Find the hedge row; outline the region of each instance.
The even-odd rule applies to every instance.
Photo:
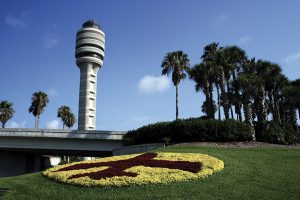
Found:
[[[208,119],[210,120],[205,120],[197,118],[190,118],[192,119],[181,120],[177,120],[170,122],[160,122],[144,126],[135,130],[129,131],[124,137],[125,145],[130,145],[161,142],[168,143],[191,142],[201,142],[205,141],[218,142],[246,141],[251,140],[251,131],[250,127],[241,122],[233,120],[226,120],[224,121]]]
[[[266,122],[262,124],[256,124],[255,127],[256,137],[257,141],[272,143],[279,144],[292,144],[299,143],[299,133],[297,129],[299,129],[299,127],[293,127],[292,125],[288,124],[278,124],[278,123],[274,121],[269,121],[271,122]]]

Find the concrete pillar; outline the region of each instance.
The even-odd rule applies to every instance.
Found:
[[[78,126],[79,131],[80,130],[95,130],[96,126],[96,103],[97,81],[97,74],[99,67],[92,63],[81,63],[80,66],[80,83],[79,104]]]

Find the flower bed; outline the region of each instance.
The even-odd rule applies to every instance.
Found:
[[[135,184],[138,185],[154,183],[168,183],[178,181],[182,181],[203,178],[223,169],[224,165],[223,161],[205,154],[183,153],[145,153],[143,154],[139,154],[120,156],[110,157],[57,166],[49,169],[43,172],[44,175],[60,182],[85,186],[122,186]]]

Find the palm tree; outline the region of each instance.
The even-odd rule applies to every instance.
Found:
[[[235,112],[239,121],[242,121],[241,106],[241,96],[239,92],[239,86],[237,81],[237,74],[241,71],[242,67],[247,59],[247,57],[246,52],[237,46],[233,45],[234,46],[227,46],[223,48],[224,56],[226,64],[225,73],[227,80],[229,80],[231,75],[232,77],[232,81],[230,85],[230,81],[227,81],[227,86],[229,102],[232,117],[233,119],[233,113],[231,105],[234,103],[235,108]]]
[[[7,121],[13,117],[13,115],[15,112],[13,108],[13,103],[9,102],[5,100],[6,101],[1,101],[0,104],[0,120],[2,124],[2,128],[5,128],[5,125]]]
[[[299,105],[300,91],[296,81],[289,81],[283,88],[282,92],[280,96],[279,106],[280,110],[280,114],[281,122],[287,123],[291,125],[296,129],[298,130],[297,121],[297,105]]]
[[[280,73],[273,77],[272,77],[274,82],[272,84],[271,97],[273,100],[269,102],[271,103],[273,119],[279,123],[281,124],[284,120],[284,114],[283,114],[285,107],[283,104],[284,100],[284,89],[288,84],[288,80],[286,76]]]
[[[270,73],[273,65],[271,62],[263,60],[258,60],[255,64],[254,69],[255,67],[255,74],[261,78],[262,83],[258,89],[257,87],[257,92],[254,97],[255,101],[255,108],[256,110],[257,120],[259,123],[263,123],[267,121],[268,100],[267,97],[267,89],[266,89],[270,83]]]
[[[221,120],[221,108],[220,110],[221,106],[220,91],[218,81],[219,83],[219,79],[215,84],[217,93],[217,108],[216,106],[218,113],[218,120]],[[218,80],[218,77],[217,78]]]
[[[229,79],[228,74],[226,77],[225,71],[228,71],[226,66],[227,66],[225,57],[224,56],[223,48],[218,46],[218,43],[212,43],[204,47],[204,52],[201,58],[202,58],[204,63],[209,63],[214,69],[215,74],[215,78],[214,81],[218,91],[218,87],[219,88],[221,92],[220,97],[221,95],[221,105],[223,106],[225,118],[229,120],[229,107],[228,94],[226,91],[226,85],[229,81]]]
[[[66,106],[63,106],[59,107],[57,114],[57,117],[61,118],[61,119],[63,123],[63,130],[65,126],[68,126],[66,127],[71,128],[74,124],[76,121],[75,115],[72,113],[70,107]]]
[[[254,124],[253,122],[254,118],[253,113],[253,102],[255,94],[257,89],[261,84],[261,79],[257,76],[254,74],[250,74],[244,73],[240,75],[239,74],[237,81],[239,82],[241,93],[242,91],[242,103],[243,101],[245,123],[249,125],[251,127],[252,139],[254,140],[256,139],[255,134]]]
[[[209,113],[211,113],[210,108],[210,103],[211,105],[210,101],[209,104],[205,101],[203,101],[203,103],[201,107],[201,111],[206,114],[207,119],[211,119],[207,117],[209,116]],[[217,110],[218,109],[214,101],[213,102],[213,112],[214,114]]]
[[[70,111],[66,117],[66,126],[70,129],[75,124],[76,120],[75,115],[71,112]]]
[[[258,76],[256,73],[256,67],[257,63],[254,57],[251,59],[246,61],[238,75],[237,80],[238,85],[240,90],[242,94],[242,98],[241,98],[243,105],[244,115],[245,121],[249,126],[250,124],[252,135],[252,139],[255,140],[255,136],[254,123],[253,124],[254,119],[257,114],[254,109],[255,108],[254,103],[255,99],[257,102],[257,96],[262,94],[261,93],[261,89],[263,85],[263,81],[262,77]]]
[[[189,60],[187,54],[186,54],[182,51],[174,51],[176,52],[171,52],[167,53],[163,60],[161,65],[162,69],[162,75],[169,75],[172,71],[172,81],[174,85],[176,88],[176,120],[177,120],[179,115],[178,106],[178,88],[181,80],[185,79],[186,78],[186,74],[185,74],[189,69]]]
[[[57,117],[61,118],[61,119],[63,123],[63,130],[66,124],[67,118],[68,115],[71,111],[70,107],[66,106],[61,106],[60,108],[59,106],[57,113]]]
[[[240,89],[239,81],[237,79],[238,75],[235,80],[230,81],[230,85],[231,91],[230,96],[231,102],[235,107],[235,111],[237,120],[241,122],[243,121],[242,112],[242,96],[240,92],[241,88]]]
[[[195,81],[195,88],[196,92],[202,90],[205,95],[206,99],[202,107],[202,112],[204,109],[208,119],[212,119],[214,118],[215,108],[213,97],[213,86],[215,77],[215,73],[213,70],[212,66],[207,63],[203,63],[197,64],[192,68],[189,71],[189,78]]]
[[[28,110],[28,111],[34,115],[35,119],[35,128],[39,128],[40,116],[43,112],[45,108],[49,102],[49,100],[47,94],[41,91],[33,93],[33,94],[31,98],[31,105]]]
[[[291,81],[291,85],[295,88],[296,88],[296,90],[294,94],[293,94],[296,98],[296,100],[295,105],[298,111],[298,116],[300,120],[300,78],[298,79],[297,79],[293,81]]]

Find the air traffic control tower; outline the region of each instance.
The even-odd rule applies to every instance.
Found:
[[[78,122],[78,130],[95,130],[96,126],[96,103],[97,81],[97,73],[99,69],[103,64],[105,44],[105,34],[100,29],[100,25],[96,21],[92,20],[88,20],[83,24],[81,29],[77,32],[76,39],[76,50],[75,54],[76,60],[76,64],[80,69],[80,84],[79,99]]]

